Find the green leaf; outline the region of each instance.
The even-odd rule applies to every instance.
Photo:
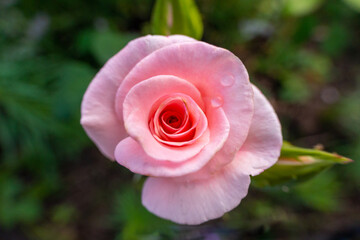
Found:
[[[333,57],[336,57],[343,53],[347,48],[349,44],[349,42],[352,38],[351,34],[348,30],[343,24],[337,22],[330,25],[329,26],[329,31],[326,36],[322,45],[323,46],[321,46],[325,53]]]
[[[127,239],[131,240],[146,239],[150,239],[156,234],[166,235],[169,236],[173,234],[170,228],[174,225],[171,222],[160,218],[147,211],[142,205],[140,200],[141,198],[139,191],[134,190],[134,188],[126,187],[120,192],[116,195],[113,214],[113,221],[118,229],[119,225],[123,227],[120,230],[116,239]]]
[[[297,198],[304,204],[313,209],[325,212],[336,211],[340,203],[340,193],[341,185],[333,171],[327,171],[323,172],[310,180],[298,185],[293,189]]]
[[[352,162],[352,160],[348,158],[342,156],[335,153],[330,153],[316,149],[310,149],[298,147],[294,146],[287,142],[284,142],[281,151],[280,160],[284,160],[288,159],[288,160],[292,161],[291,157],[292,158],[301,163],[312,163],[310,162],[317,163],[321,163],[319,162],[328,163],[333,163],[331,164],[338,163],[343,164],[347,163]]]
[[[153,9],[151,23],[153,33],[162,35],[181,34],[186,35],[192,37],[196,39],[201,39],[203,32],[203,26],[200,14],[195,4],[194,0],[157,0]]]
[[[297,16],[301,16],[306,15],[314,11],[322,4],[323,0],[284,0],[284,9],[286,14]]]
[[[137,35],[136,34],[128,33],[119,33],[111,31],[105,31],[103,32],[94,32],[92,37],[91,44],[91,51],[94,56],[98,62],[101,65],[105,63],[108,59],[114,55],[124,47],[128,42],[137,37]]]
[[[259,187],[269,186],[291,182],[304,181],[314,176],[335,164],[345,164],[351,162],[352,160],[334,153],[330,153],[315,149],[309,149],[297,147],[285,142],[284,142],[278,162],[273,166],[258,176],[253,177],[253,183]]]
[[[360,12],[360,1],[358,0],[343,0],[348,6],[355,10]]]

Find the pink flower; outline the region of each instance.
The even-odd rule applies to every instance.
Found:
[[[146,36],[131,41],[127,46],[108,61],[91,82],[83,98],[81,123],[89,136],[95,143],[103,154],[136,173],[149,176],[144,185],[142,195],[142,203],[148,210],[161,217],[183,224],[199,224],[208,220],[220,217],[225,213],[236,207],[247,194],[251,175],[258,174],[275,163],[279,157],[282,140],[280,125],[274,110],[259,90],[249,82],[248,74],[242,62],[229,51],[184,36],[176,35],[171,37],[157,36]]]

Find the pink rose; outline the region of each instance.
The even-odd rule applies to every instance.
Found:
[[[279,156],[282,143],[281,128],[277,117],[272,107],[259,90],[249,82],[248,74],[242,62],[229,51],[188,37],[178,35],[169,37],[159,36],[146,36],[131,41],[127,46],[108,61],[91,82],[83,98],[81,123],[89,136],[95,143],[103,154],[136,173],[149,176],[144,185],[142,195],[142,203],[148,210],[161,217],[183,224],[199,224],[208,220],[220,217],[225,213],[236,207],[247,194],[251,175],[258,174],[275,163]]]

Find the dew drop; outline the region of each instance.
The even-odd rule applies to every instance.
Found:
[[[227,76],[221,79],[220,81],[223,86],[228,87],[233,85],[235,80],[233,76],[232,75],[228,75],[230,76]]]
[[[215,96],[212,100],[211,98],[211,103],[212,107],[217,108],[221,106],[222,106],[223,102],[223,101],[222,97],[218,96],[216,98]]]

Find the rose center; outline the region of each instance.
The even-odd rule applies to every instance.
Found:
[[[167,123],[173,126],[175,122],[176,123],[179,121],[177,117],[176,116],[173,116],[169,117],[166,121]]]
[[[164,111],[161,115],[161,123],[164,128],[168,130],[165,131],[170,132],[168,131],[172,132],[172,130],[178,129],[182,125],[183,121],[183,119],[182,112],[168,111],[164,110]],[[171,128],[171,129],[169,129],[167,128]]]
[[[180,146],[187,144],[195,138],[199,118],[198,107],[194,101],[188,96],[181,94],[174,94],[174,95],[162,97],[154,104],[153,109],[149,117],[149,127],[152,134],[159,142],[169,145]]]

